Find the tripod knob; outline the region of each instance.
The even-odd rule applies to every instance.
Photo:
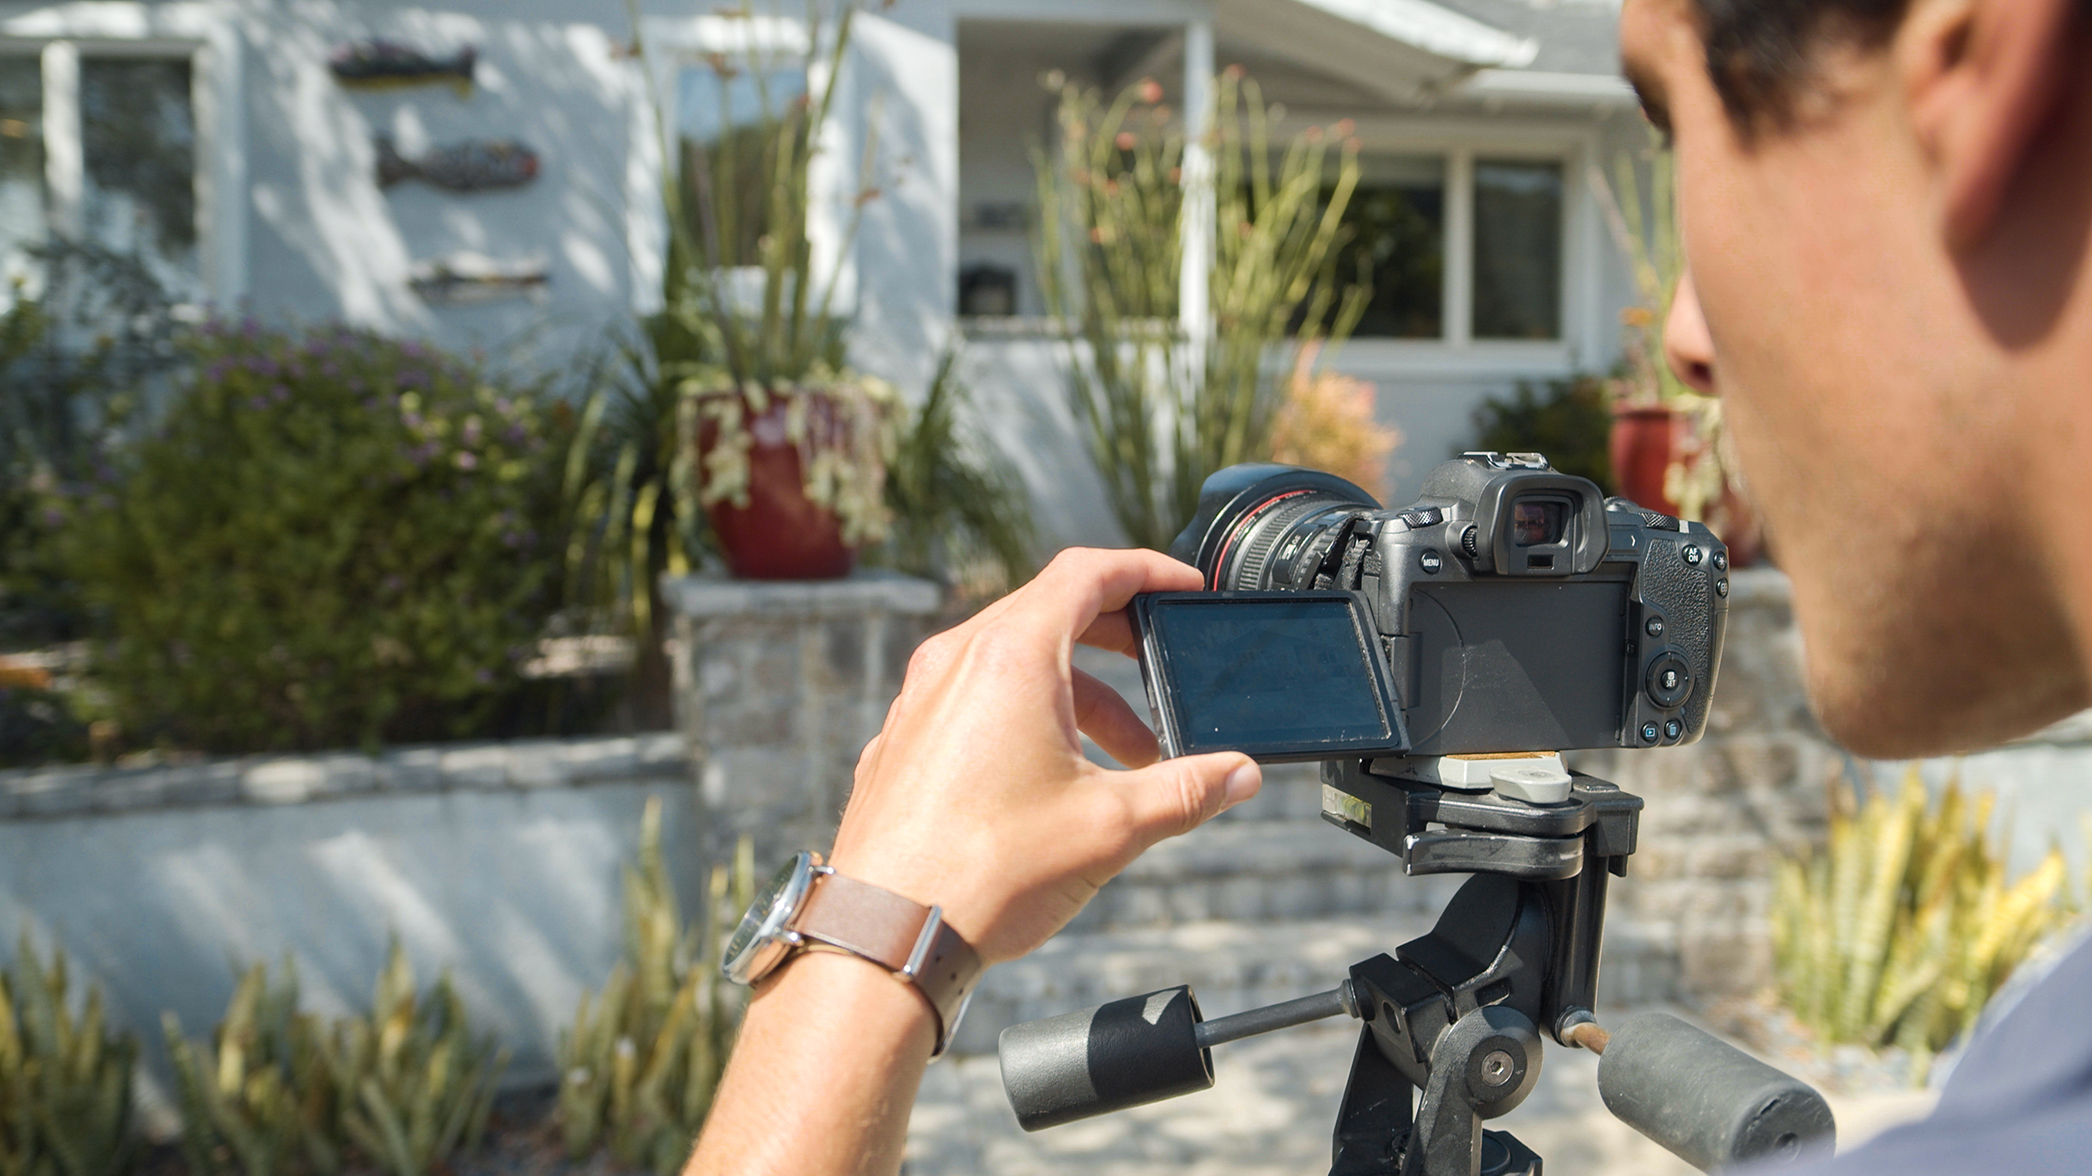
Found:
[[[1022,1128],[1032,1131],[1212,1087],[1212,1060],[1197,1031],[1203,1018],[1189,986],[1178,986],[1072,1013],[1012,1026],[1000,1033],[998,1050],[1004,1087]]]

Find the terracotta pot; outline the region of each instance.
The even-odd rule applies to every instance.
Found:
[[[837,579],[850,574],[855,551],[844,542],[841,522],[831,510],[813,502],[806,496],[801,452],[786,434],[786,403],[775,397],[765,412],[746,418],[750,436],[748,500],[744,507],[725,500],[706,507],[707,517],[735,578],[785,580]],[[838,428],[839,414],[822,410],[824,402],[815,401],[810,429]],[[700,426],[698,443],[701,461],[717,443],[717,425],[709,421]]]
[[[1664,493],[1666,473],[1678,448],[1682,419],[1669,407],[1615,405],[1609,441],[1609,453],[1616,492],[1647,508],[1676,516],[1680,508]]]

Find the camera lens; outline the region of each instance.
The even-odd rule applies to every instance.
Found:
[[[1274,465],[1244,465],[1221,470],[1204,483],[1197,516],[1172,545],[1171,555],[1200,568],[1210,590],[1298,589],[1310,587],[1348,521],[1358,514],[1379,508],[1372,497],[1351,483],[1321,472]]]

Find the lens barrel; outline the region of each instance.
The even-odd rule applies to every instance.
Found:
[[[1275,464],[1242,464],[1218,471],[1205,481],[1195,518],[1172,544],[1170,555],[1201,569],[1208,590],[1307,589],[1347,523],[1361,513],[1379,509],[1373,497],[1355,485],[1328,473]]]

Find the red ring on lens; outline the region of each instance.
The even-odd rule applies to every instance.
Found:
[[[1227,556],[1240,538],[1261,515],[1276,505],[1293,497],[1317,492],[1315,488],[1301,488],[1276,495],[1248,511],[1228,533],[1215,560],[1210,580],[1210,590],[1220,591],[1220,577],[1227,564]]]

